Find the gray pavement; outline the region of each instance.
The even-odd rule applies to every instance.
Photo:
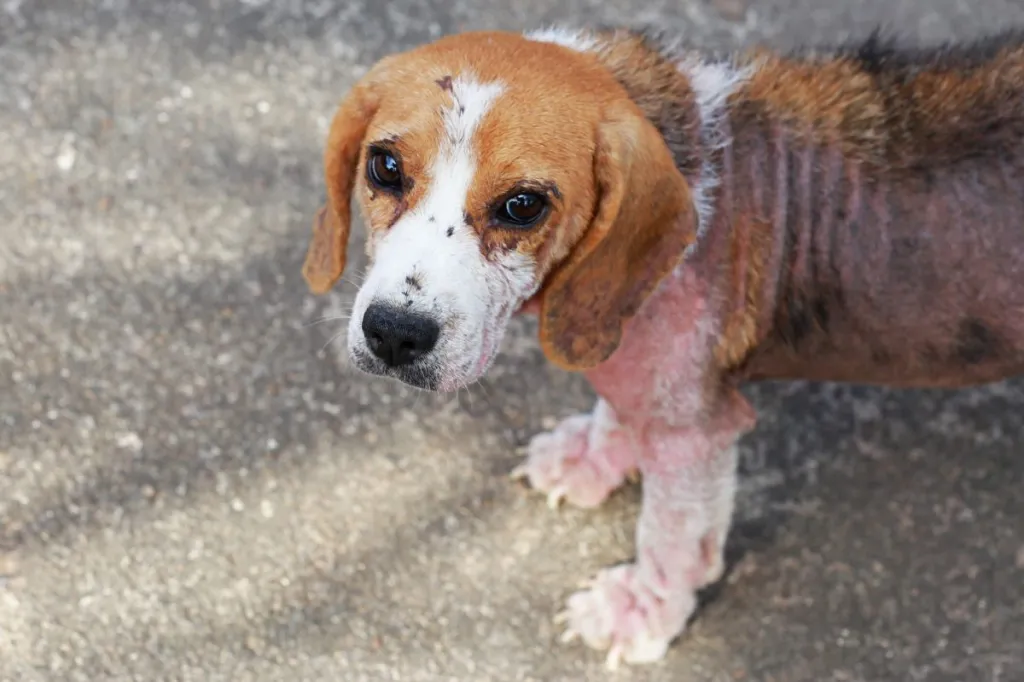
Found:
[[[320,153],[327,122],[345,88],[377,57],[448,32],[481,27],[522,28],[553,20],[657,22],[710,46],[843,40],[885,22],[919,42],[1024,24],[1024,6],[1014,0],[684,0],[656,2],[573,0],[417,0],[332,2],[328,0],[5,0],[0,3],[0,680],[340,680],[547,680],[1007,682],[1024,679],[1024,381],[959,392],[894,392],[834,386],[770,385],[747,390],[761,414],[760,427],[743,441],[743,480],[728,580],[708,595],[699,617],[663,663],[607,675],[596,652],[559,644],[551,618],[581,577],[630,556],[639,490],[626,488],[598,512],[549,511],[542,500],[504,478],[530,434],[592,403],[585,384],[544,364],[529,322],[516,321],[499,364],[484,383],[456,397],[428,396],[359,375],[344,358],[339,319],[355,289],[350,279],[332,298],[307,295],[299,273],[311,216],[321,200]]]

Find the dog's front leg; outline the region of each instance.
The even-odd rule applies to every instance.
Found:
[[[587,589],[571,596],[562,618],[568,621],[567,640],[579,636],[591,647],[608,650],[608,665],[615,667],[621,659],[634,664],[662,659],[671,641],[682,632],[696,605],[696,591],[722,576],[724,543],[730,526],[736,483],[737,439],[753,425],[753,413],[739,393],[731,393],[689,426],[681,427],[651,426],[643,430],[640,445],[639,467],[643,476],[643,502],[636,533],[636,561],[602,570]]]

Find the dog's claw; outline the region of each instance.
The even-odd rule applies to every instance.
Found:
[[[557,613],[556,613],[553,619],[554,624],[559,625],[568,621],[571,615],[570,611],[567,609],[565,609]]]
[[[563,499],[567,495],[567,490],[565,486],[559,485],[550,491],[547,497],[547,503],[549,507],[554,510],[559,507]]]
[[[517,466],[508,474],[509,478],[515,481],[524,479],[528,477],[528,470],[525,463]]]
[[[569,627],[560,637],[560,642],[564,644],[568,644],[574,641],[579,637],[579,633],[573,629]]]
[[[607,657],[605,663],[607,670],[615,672],[619,668],[623,655],[623,649],[620,644],[616,643],[610,649]]]

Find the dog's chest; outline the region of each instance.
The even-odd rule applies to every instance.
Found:
[[[605,362],[586,375],[594,389],[622,415],[648,421],[655,419],[671,422],[698,414],[706,398],[704,393],[709,373],[713,368],[711,361],[716,324],[707,294],[708,286],[693,270],[683,266],[666,279],[627,326],[619,349]]]

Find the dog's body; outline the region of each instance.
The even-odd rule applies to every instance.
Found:
[[[696,590],[718,579],[733,507],[737,440],[754,426],[756,417],[736,388],[743,380],[798,379],[955,388],[1024,373],[1024,35],[1009,34],[960,50],[894,52],[873,39],[856,51],[783,56],[765,50],[716,59],[629,30],[458,35],[383,62],[345,100],[332,128],[325,163],[330,203],[319,215],[305,273],[315,292],[330,289],[343,269],[350,194],[357,190],[368,222],[373,266],[356,300],[348,343],[361,368],[431,389],[450,390],[479,378],[492,361],[507,321],[516,309],[539,313],[542,348],[559,367],[584,372],[601,399],[591,415],[575,417],[533,440],[520,474],[555,501],[595,506],[635,470],[645,477],[635,562],[610,569],[568,602],[569,633],[630,662],[659,659],[694,609]],[[531,101],[512,108],[514,95]]]

